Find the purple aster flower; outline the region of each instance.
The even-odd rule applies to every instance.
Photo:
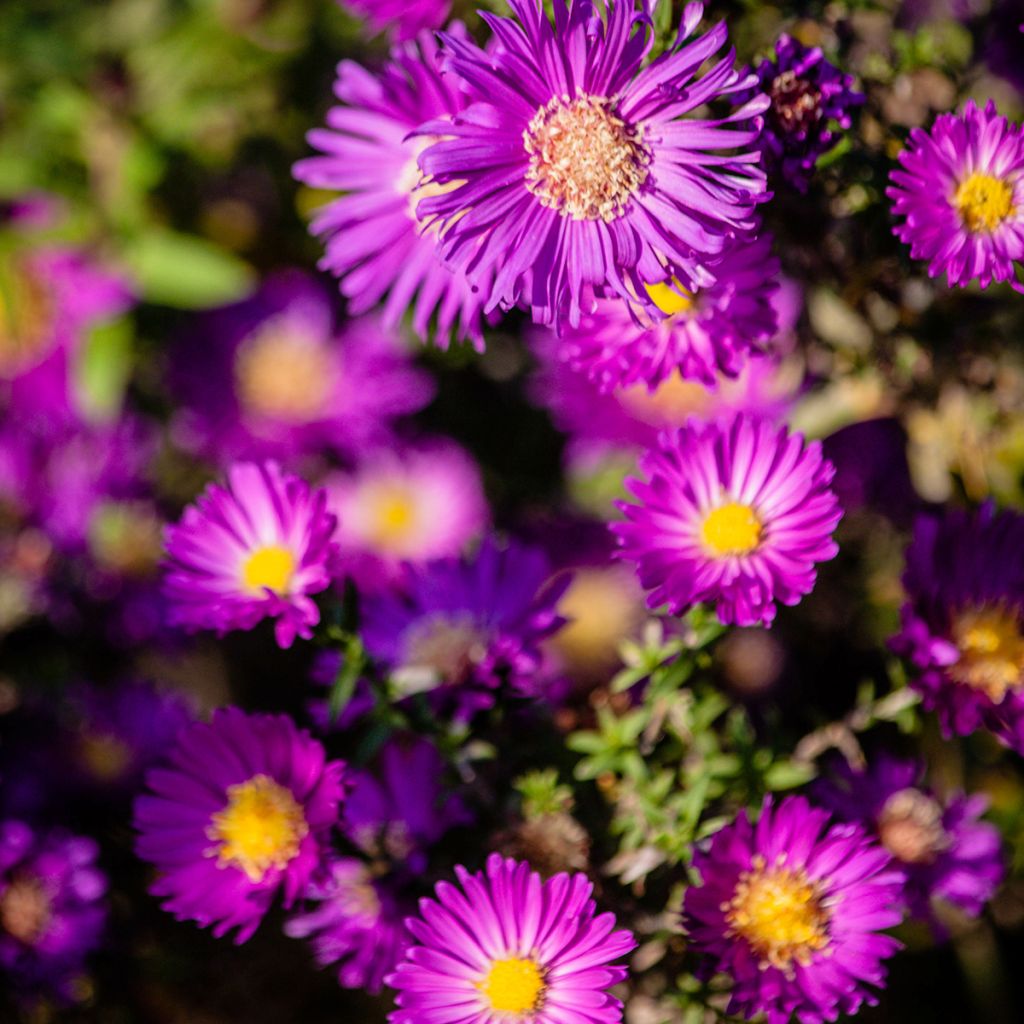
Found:
[[[778,288],[779,263],[771,254],[771,237],[763,234],[755,239],[732,243],[712,268],[716,280],[706,288],[693,293],[673,282],[647,285],[647,294],[664,317],[654,321],[617,299],[598,300],[594,311],[583,315],[578,326],[565,328],[560,338],[560,358],[593,380],[603,392],[643,384],[652,392],[676,374],[714,388],[720,375],[736,377],[751,354],[776,334],[778,326],[772,295]]]
[[[759,141],[768,175],[801,192],[806,192],[818,159],[837,143],[836,125],[845,130],[851,127],[851,109],[864,103],[864,96],[853,90],[853,78],[826,60],[820,48],[809,48],[784,33],[778,38],[774,60],[764,59],[756,68],[757,87],[750,94],[766,93],[770,99]]]
[[[184,409],[174,426],[176,438],[182,446],[222,462],[237,458],[287,457],[331,449],[351,456],[367,446],[391,441],[393,420],[421,409],[434,393],[428,376],[410,365],[410,357],[397,334],[373,317],[350,321],[338,332],[330,298],[318,282],[299,273],[287,272],[270,277],[253,297],[197,318],[194,326],[177,351],[172,373]]]
[[[106,794],[113,788],[123,791],[136,790],[145,772],[164,757],[182,730],[193,722],[193,716],[187,704],[180,696],[160,691],[143,682],[128,682],[108,689],[83,684],[73,688],[64,703],[69,715],[69,739],[67,750],[75,769],[71,774],[74,787],[102,788]]]
[[[444,559],[409,569],[403,588],[370,596],[363,606],[362,634],[368,653],[385,667],[402,695],[439,688],[438,699],[453,697],[459,715],[494,705],[496,688],[505,683],[521,696],[542,696],[547,685],[539,643],[564,624],[555,607],[568,580],[549,586],[550,569],[545,555],[539,550],[514,543],[503,546],[488,537],[472,557]]]
[[[84,252],[61,248],[42,247],[17,254],[7,260],[2,276],[4,301],[0,309],[0,395],[6,399],[10,415],[17,416],[23,423],[52,428],[77,417],[73,381],[73,359],[88,330],[128,309],[132,298],[124,279],[98,267]]]
[[[238,943],[251,937],[278,891],[286,908],[292,905],[320,866],[343,793],[343,762],[327,761],[323,746],[286,716],[250,715],[232,707],[215,712],[210,723],[197,723],[182,733],[165,766],[151,770],[147,777],[148,792],[135,801],[136,852],[157,868],[158,876],[150,891],[163,900],[163,908],[181,920],[193,920],[219,937],[236,928]]]
[[[1005,875],[998,829],[978,820],[987,807],[987,799],[980,795],[968,797],[961,792],[941,801],[932,790],[921,785],[925,767],[919,761],[899,759],[884,753],[873,757],[864,771],[855,770],[843,759],[835,764],[832,777],[816,784],[815,799],[845,821],[860,822],[888,850],[906,876],[903,897],[912,916],[935,922],[933,900],[955,905],[972,917],[978,916]]]
[[[415,904],[404,898],[388,876],[376,877],[369,865],[353,858],[337,858],[310,884],[303,895],[303,908],[288,918],[284,930],[290,937],[309,940],[316,962],[322,966],[338,964],[338,981],[345,988],[363,988],[375,994],[382,989],[385,977],[392,972],[402,958],[409,943],[409,936],[404,922],[407,915],[414,910]]]
[[[794,1017],[804,1024],[819,1024],[877,1002],[872,990],[885,984],[884,961],[901,945],[880,931],[898,924],[902,874],[893,868],[888,852],[874,842],[859,825],[832,824],[829,814],[799,797],[789,797],[775,805],[767,798],[756,826],[751,824],[746,811],[714,835],[708,845],[695,851],[694,866],[703,884],[688,888],[684,900],[684,923],[694,948],[710,957],[706,973],[727,973],[734,983],[727,1012],[751,1019],[763,1012],[769,1024],[787,1024]]]
[[[327,510],[327,493],[322,489],[311,489],[301,478],[283,472],[275,462],[259,463],[236,463],[227,470],[228,486],[210,484],[194,504],[186,508],[178,524],[167,529],[164,589],[173,622],[190,630],[213,629],[220,633],[252,629],[262,618],[275,618],[275,636],[280,647],[289,647],[297,635],[309,639],[320,614],[310,595],[324,590],[331,582],[330,566],[338,551],[332,539],[337,522]]]
[[[343,812],[342,829],[363,852],[374,858],[384,858],[417,874],[426,867],[426,851],[451,827],[469,822],[470,818],[465,805],[444,783],[446,764],[436,749],[429,741],[412,737],[406,741],[391,739],[379,756],[376,770],[361,770],[352,774],[350,792]]]
[[[676,43],[670,51],[642,69],[653,42],[650,20],[631,0],[612,0],[598,7],[590,0],[555,0],[553,25],[538,0],[509,0],[515,19],[480,14],[494,32],[494,49],[485,51],[464,37],[441,33],[448,69],[466,85],[474,102],[451,120],[437,119],[419,129],[432,142],[419,158],[420,168],[444,188],[421,200],[416,211],[430,223],[439,223],[444,258],[474,276],[495,274],[486,309],[526,304],[537,322],[577,324],[593,304],[590,289],[634,302],[646,300],[644,286],[673,280],[690,292],[708,287],[715,279],[711,264],[732,237],[755,229],[754,206],[768,197],[753,145],[768,98],[759,96],[720,119],[682,118],[712,100],[730,98],[755,80],[736,71],[731,51],[699,78],[699,70],[727,41],[723,23],[688,43],[703,15],[702,3],[687,5]]]
[[[616,930],[613,914],[596,914],[592,883],[582,874],[560,874],[545,881],[525,863],[492,855],[488,859],[485,872],[471,873],[457,866],[458,887],[444,882],[436,887],[436,900],[422,900],[419,915],[406,923],[415,940],[386,984],[396,989],[398,1009],[389,1015],[390,1024],[486,1024],[499,1019],[510,1024],[611,1024],[621,1020],[622,1005],[607,989],[626,978],[626,968],[612,964],[637,945],[630,931]]]
[[[325,481],[331,511],[337,515],[339,523],[336,537],[341,555],[338,573],[348,575],[367,591],[397,582],[404,562],[420,563],[461,553],[469,541],[479,536],[488,522],[489,515],[478,466],[466,452],[452,443],[439,442],[402,450],[388,449],[367,453],[353,472],[334,474]]]
[[[908,146],[898,155],[902,168],[891,172],[892,185],[887,191],[896,217],[905,218],[893,230],[900,240],[910,245],[912,258],[927,260],[930,278],[946,274],[948,285],[964,287],[974,279],[985,289],[992,281],[1009,283],[1023,293],[1024,285],[1016,281],[1014,264],[1024,259],[1024,132],[999,115],[991,100],[982,111],[970,100],[959,115],[944,113],[938,117],[929,133],[918,127],[911,131]]]
[[[620,556],[635,561],[651,607],[667,604],[676,615],[703,601],[715,601],[719,620],[739,625],[770,624],[776,613],[776,601],[792,606],[813,589],[816,577],[815,563],[834,558],[838,549],[831,536],[843,512],[829,486],[834,469],[822,456],[820,443],[805,444],[803,436],[741,414],[726,424],[691,422],[687,427],[662,434],[657,446],[642,457],[639,466],[647,479],[626,482],[641,504],[618,503],[628,519],[611,525],[621,547]]]
[[[337,276],[353,313],[363,313],[384,300],[382,318],[385,325],[395,326],[411,306],[413,329],[424,339],[431,334],[431,320],[436,315],[436,343],[446,349],[453,328],[482,350],[481,313],[485,297],[461,272],[444,265],[437,250],[437,228],[422,225],[415,210],[420,199],[438,193],[442,188],[422,176],[416,162],[425,142],[410,135],[426,121],[452,118],[465,107],[465,98],[455,82],[441,76],[438,47],[431,33],[424,33],[415,41],[393,48],[390,63],[376,76],[351,60],[340,63],[335,93],[343,104],[327,114],[327,128],[311,131],[308,142],[322,154],[299,162],[293,172],[300,181],[315,188],[345,193],[323,207],[311,224],[311,230],[326,241],[326,254],[319,265]],[[450,30],[463,39],[465,32],[457,22]]]
[[[445,22],[451,5],[449,0],[338,0],[341,5],[358,16],[364,18],[373,32],[387,31],[398,41],[411,39],[423,30],[440,28]]]
[[[902,610],[902,628],[891,644],[915,669],[910,684],[922,694],[925,708],[937,711],[944,735],[966,735],[981,727],[991,730],[1003,743],[1024,754],[1024,516],[1011,510],[998,513],[989,504],[974,512],[948,508],[942,516],[922,515],[916,521],[913,540],[907,551],[904,584],[908,599]]]
[[[96,865],[98,850],[94,840],[57,831],[39,833],[21,821],[0,822],[0,967],[17,989],[46,990],[62,999],[72,999],[75,980],[80,977],[87,956],[99,945],[106,920],[106,878]]]

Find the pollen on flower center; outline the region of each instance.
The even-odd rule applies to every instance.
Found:
[[[525,1014],[538,1008],[546,988],[544,973],[541,967],[531,959],[510,958],[495,961],[484,980],[478,986],[494,1011],[512,1013]]]
[[[265,775],[259,774],[245,782],[227,787],[228,802],[224,809],[212,816],[207,836],[218,844],[214,850],[220,866],[234,865],[242,870],[251,881],[259,883],[272,868],[283,869],[298,855],[301,843],[309,830],[302,809],[290,791]]]
[[[234,366],[238,398],[243,408],[250,413],[295,423],[312,420],[322,413],[330,396],[333,368],[330,353],[326,347],[279,319],[272,320],[249,336],[238,349]]]
[[[294,556],[290,550],[280,545],[269,545],[255,549],[244,562],[242,573],[244,587],[250,590],[259,591],[268,588],[278,594],[286,592],[291,582],[296,565]]]
[[[806,966],[817,951],[824,949],[829,943],[829,915],[814,884],[802,869],[795,870],[784,867],[784,855],[780,855],[775,865],[769,868],[762,856],[753,857],[753,869],[740,875],[731,900],[722,906],[731,935],[744,939],[763,963],[785,971],[791,969],[793,962]]]
[[[581,95],[573,100],[555,98],[537,111],[524,133],[524,146],[530,158],[526,179],[527,188],[540,200],[541,204],[575,220],[602,220],[608,223],[620,216],[626,204],[647,179],[650,154],[643,144],[641,130],[615,115],[613,102],[610,98]]]
[[[884,846],[901,862],[915,864],[925,864],[933,862],[939,854],[949,846],[949,840],[942,823],[942,808],[934,799],[917,789],[909,788],[894,793],[887,799],[878,817],[877,826],[880,838]]]
[[[953,202],[960,214],[966,228],[970,231],[976,233],[993,231],[1014,212],[1013,189],[1008,181],[976,171],[959,184],[953,198]]]
[[[16,940],[26,945],[32,945],[43,935],[52,916],[51,897],[39,879],[28,877],[14,879],[0,897],[0,927]]]
[[[694,307],[695,295],[683,287],[677,279],[673,278],[670,282],[661,282],[654,284],[644,284],[645,289],[650,299],[660,311],[671,317],[689,311]]]
[[[701,530],[702,539],[710,551],[715,555],[721,557],[746,554],[754,550],[759,544],[762,531],[761,523],[753,509],[749,506],[735,502],[730,502],[711,511],[704,520]]]
[[[772,103],[770,110],[773,118],[781,130],[788,134],[806,130],[818,122],[822,116],[821,101],[821,92],[813,83],[796,75],[792,69],[780,73],[772,82],[769,92]]]
[[[1022,687],[1024,683],[1024,637],[1022,637],[1020,617],[1016,612],[1002,605],[992,605],[987,607],[966,609],[953,619],[952,636],[961,656],[947,671],[952,679],[984,692],[995,703],[1001,703],[1008,691]]]

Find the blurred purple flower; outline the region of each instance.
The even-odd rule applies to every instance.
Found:
[[[425,29],[437,29],[443,25],[451,6],[450,0],[339,0],[340,5],[358,16],[366,19],[369,27],[374,32],[388,31],[389,35],[399,41],[409,40]]]

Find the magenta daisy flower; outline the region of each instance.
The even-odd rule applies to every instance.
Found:
[[[751,824],[746,811],[714,835],[707,846],[696,850],[693,865],[703,884],[688,888],[684,901],[684,922],[693,948],[707,955],[706,974],[727,973],[734,983],[727,1012],[751,1019],[763,1012],[769,1024],[787,1024],[794,1016],[803,1024],[819,1024],[878,1001],[871,990],[885,984],[884,961],[901,945],[880,931],[898,924],[902,874],[892,868],[888,852],[871,840],[859,825],[832,824],[829,814],[799,797],[789,797],[775,805],[767,798],[756,826]]]
[[[388,1016],[391,1024],[489,1024],[498,1020],[512,1024],[611,1024],[621,1020],[622,1004],[607,989],[626,978],[626,969],[613,963],[636,946],[632,933],[616,930],[613,914],[596,914],[592,883],[582,874],[560,874],[544,882],[527,864],[493,855],[488,858],[486,872],[472,873],[457,866],[458,887],[444,882],[437,887],[435,900],[422,900],[419,915],[406,923],[415,940],[386,984],[396,989],[398,1009]]]
[[[331,581],[330,566],[338,551],[332,538],[337,522],[327,510],[327,495],[323,489],[312,490],[301,478],[283,472],[275,462],[260,463],[236,463],[227,470],[227,487],[211,483],[193,505],[185,510],[178,524],[167,528],[164,589],[173,622],[190,630],[211,629],[221,632],[252,629],[263,618],[275,618],[275,636],[280,647],[289,647],[297,635],[309,639],[320,614],[310,595],[324,590]]]
[[[344,193],[326,204],[311,223],[311,230],[327,243],[320,267],[336,275],[353,313],[368,311],[383,300],[383,323],[393,327],[410,308],[413,326],[419,337],[428,338],[436,314],[435,343],[446,348],[453,329],[482,349],[481,312],[485,296],[473,288],[464,274],[443,264],[437,249],[437,229],[422,225],[415,210],[420,199],[437,193],[442,187],[422,177],[416,159],[426,143],[410,134],[426,121],[453,118],[466,104],[457,84],[440,74],[438,47],[431,33],[423,33],[418,40],[393,48],[390,62],[376,76],[351,60],[340,63],[335,92],[342,105],[329,110],[326,128],[311,131],[308,142],[322,154],[300,161],[294,168],[295,177],[311,187]],[[462,38],[458,24],[451,29]]]
[[[643,384],[653,393],[659,385],[676,375],[714,387],[720,376],[736,377],[752,353],[776,334],[778,325],[772,296],[779,288],[779,263],[771,254],[771,237],[763,234],[756,239],[734,242],[711,268],[716,280],[706,288],[693,293],[673,282],[646,286],[648,296],[665,318],[654,321],[617,299],[598,300],[594,311],[583,315],[578,326],[565,328],[560,339],[559,355],[565,362],[586,375],[603,391]]]
[[[351,576],[361,587],[371,590],[398,580],[404,562],[420,564],[430,560],[457,555],[481,533],[490,518],[479,470],[471,456],[452,443],[440,442],[399,451],[389,449],[367,454],[353,473],[336,473],[325,481],[330,508],[338,517],[339,525],[336,537],[341,555],[339,572]]]
[[[1024,285],[1016,281],[1015,264],[1024,259],[1024,132],[999,115],[992,100],[981,111],[970,100],[959,115],[941,113],[929,133],[916,127],[899,158],[902,168],[892,171],[887,195],[892,199],[894,216],[905,218],[893,231],[911,250],[912,258],[927,260],[929,277],[946,275],[949,286],[964,286],[976,279],[984,289],[992,282],[1009,282],[1016,290],[1024,292]]]
[[[815,586],[815,564],[833,558],[838,550],[831,536],[843,512],[829,486],[834,468],[822,457],[820,443],[805,444],[802,436],[741,414],[724,424],[691,422],[686,428],[662,434],[656,447],[641,457],[640,468],[647,479],[626,482],[641,504],[618,503],[627,518],[611,525],[620,545],[619,556],[635,561],[651,607],[666,605],[678,615],[701,601],[714,601],[721,622],[741,625],[770,624],[776,613],[776,601],[793,606]]]
[[[644,286],[673,279],[690,292],[709,286],[715,277],[707,265],[722,253],[729,238],[755,229],[754,206],[768,197],[754,144],[768,97],[759,96],[720,119],[683,118],[710,101],[727,99],[756,80],[735,71],[732,52],[713,62],[701,78],[698,72],[727,42],[724,24],[689,42],[704,12],[701,3],[687,5],[676,44],[669,52],[642,68],[654,40],[649,17],[630,0],[611,0],[600,7],[590,0],[555,0],[553,25],[537,0],[509,0],[515,19],[480,14],[493,31],[496,46],[486,51],[463,37],[441,33],[449,70],[467,85],[474,103],[450,120],[436,119],[419,130],[433,142],[420,156],[420,167],[444,188],[420,201],[417,213],[439,226],[444,257],[474,275],[494,273],[487,309],[528,305],[536,322],[577,324],[592,304],[589,288],[637,302],[645,296]]]
[[[907,551],[904,584],[908,599],[902,610],[902,628],[891,645],[910,662],[913,670],[910,685],[922,694],[924,707],[937,712],[944,735],[966,735],[984,726],[1004,743],[1024,755],[1024,515],[1009,510],[997,513],[990,504],[974,512],[948,508],[941,517],[922,515],[915,524],[913,540]]]
[[[858,822],[876,836],[906,875],[903,898],[913,916],[937,924],[934,902],[952,904],[974,918],[979,915],[1005,875],[998,828],[979,820],[988,805],[985,796],[956,793],[943,800],[921,783],[925,768],[920,762],[896,758],[883,752],[872,757],[866,769],[857,772],[843,759],[836,764],[830,777],[816,784],[814,797],[843,820]]]
[[[150,891],[163,900],[163,908],[181,920],[193,920],[219,937],[237,928],[237,943],[249,939],[279,891],[287,908],[296,900],[320,865],[343,793],[343,762],[326,760],[323,746],[286,716],[249,715],[234,707],[216,711],[210,723],[196,723],[181,735],[165,766],[153,769],[147,775],[148,792],[135,801],[136,852],[157,868],[158,875]]]
[[[450,0],[339,0],[342,7],[365,19],[372,32],[388,31],[397,41],[410,39],[425,29],[441,28],[451,7]]]
[[[94,840],[57,831],[39,833],[21,821],[0,822],[0,970],[15,989],[36,992],[43,990],[64,999],[72,999],[75,980],[80,976],[87,956],[99,946],[107,915],[105,903],[107,880],[97,865],[98,848]]]

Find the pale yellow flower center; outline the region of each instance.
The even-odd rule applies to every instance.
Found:
[[[477,985],[488,1001],[492,1010],[505,1013],[526,1014],[539,1008],[546,986],[543,969],[533,959],[510,958],[494,961],[484,980]]]
[[[1021,622],[1017,613],[1001,604],[966,609],[954,618],[952,630],[953,639],[960,652],[960,657],[948,670],[949,676],[956,681],[981,691],[996,703],[1002,702],[1008,691],[1018,689],[1024,684],[1024,638],[1021,633]]]
[[[235,373],[238,398],[244,410],[251,414],[296,423],[312,421],[323,413],[330,398],[335,367],[327,346],[307,337],[283,320],[277,319],[269,322],[253,333],[240,345],[235,358]]]
[[[0,276],[0,376],[13,376],[26,370],[43,357],[53,339],[55,304],[51,290],[45,281],[22,265],[11,262],[7,271]]]
[[[214,850],[220,866],[233,865],[242,870],[251,881],[259,883],[271,869],[283,869],[298,855],[302,841],[309,831],[302,809],[290,791],[265,775],[259,774],[245,782],[227,787],[228,802],[224,809],[212,816],[207,836],[218,844]]]
[[[678,372],[674,372],[651,393],[643,382],[620,389],[618,393],[619,402],[630,414],[648,424],[655,425],[682,423],[689,415],[700,415],[707,411],[712,401],[712,395],[708,388],[699,382],[684,379]]]
[[[527,187],[543,205],[575,220],[602,220],[608,223],[620,216],[626,204],[647,179],[650,156],[642,141],[642,131],[616,116],[612,99],[582,94],[572,100],[556,97],[536,112],[524,133],[524,145],[530,160],[526,178]]]
[[[399,557],[416,555],[415,540],[421,521],[416,496],[410,488],[395,482],[366,485],[359,497],[359,504],[363,505],[361,519],[365,524],[365,541],[372,550]]]
[[[13,880],[0,897],[0,928],[22,944],[33,945],[44,933],[52,917],[52,903],[50,894],[39,879],[28,877],[20,877]]]
[[[99,732],[85,731],[81,736],[78,743],[80,761],[85,768],[94,778],[106,782],[110,782],[120,779],[132,764],[132,752],[129,746],[117,736],[107,732]]]
[[[967,229],[973,233],[992,232],[1014,213],[1013,190],[1010,182],[976,171],[959,184],[954,195],[953,201]]]
[[[794,962],[803,965],[809,963],[815,953],[829,944],[828,926],[829,916],[815,884],[810,881],[803,870],[786,868],[781,859],[772,867],[767,867],[763,857],[755,857],[753,869],[742,873],[736,886],[732,900],[723,906],[729,928],[728,934],[745,940],[764,965],[788,971]]]
[[[924,864],[933,862],[939,853],[948,847],[949,840],[942,823],[942,808],[934,799],[917,789],[909,788],[895,793],[887,799],[878,817],[877,827],[882,844],[899,860],[905,863]]]
[[[431,669],[444,682],[459,682],[486,654],[486,634],[469,618],[448,618],[438,616],[416,624],[407,641],[408,658],[406,668]]]
[[[267,588],[278,594],[286,593],[290,584],[296,567],[294,555],[289,549],[279,545],[269,545],[255,549],[244,562],[242,572],[242,584],[249,591],[260,591]]]
[[[750,506],[735,502],[731,502],[714,509],[706,517],[701,528],[701,536],[706,546],[712,554],[718,557],[724,557],[747,554],[757,548],[762,534],[762,526],[755,512]]]

